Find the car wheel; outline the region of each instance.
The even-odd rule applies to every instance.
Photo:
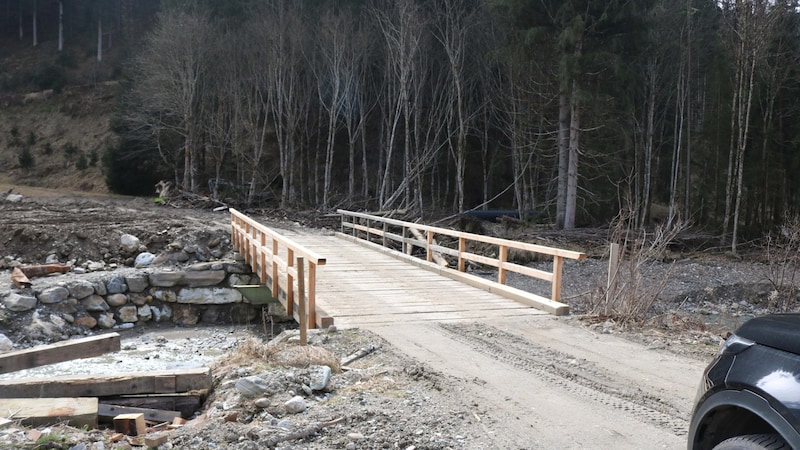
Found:
[[[756,435],[746,435],[730,438],[722,442],[713,448],[713,450],[791,450],[791,448],[778,434],[758,434]]]

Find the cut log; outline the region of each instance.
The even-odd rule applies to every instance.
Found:
[[[198,390],[210,389],[212,382],[211,370],[207,368],[169,370],[144,373],[134,373],[97,376],[72,376],[0,381],[0,398],[31,398],[65,396],[76,397],[102,397],[132,394],[180,393]],[[174,383],[164,383],[167,378],[174,378]],[[166,385],[171,387],[171,391],[164,390]]]
[[[172,422],[176,417],[180,417],[181,413],[177,411],[173,411],[123,406],[101,403],[98,406],[98,420],[101,422],[111,422],[116,417],[122,414],[142,414],[145,420],[156,422]]]
[[[0,415],[8,419],[21,420],[22,424],[34,427],[51,425],[65,422],[74,427],[82,427],[97,428],[98,398],[62,398],[14,399],[0,398]]]
[[[145,424],[144,414],[138,413],[134,413],[132,414],[121,414],[113,418],[114,430],[116,432],[124,434],[128,436],[143,436],[146,432],[146,422]]]
[[[448,263],[446,259],[438,252],[432,252],[432,259],[441,267],[448,267]],[[427,242],[427,239],[420,231],[413,228],[409,228],[410,231],[415,237],[417,239],[424,242]],[[434,245],[438,245],[437,241],[434,239],[432,243]]]
[[[53,344],[38,346],[28,349],[0,354],[0,373],[6,373],[77,359],[97,356],[120,350],[120,335],[116,333],[108,333],[106,334],[78,339],[63,341]]]

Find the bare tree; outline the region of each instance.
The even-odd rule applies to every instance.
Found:
[[[398,198],[397,192],[390,194],[391,171],[394,166],[394,151],[398,138],[398,130],[402,125],[403,137],[403,153],[401,185],[405,196],[406,204],[410,203],[412,187],[409,179],[412,167],[412,138],[411,121],[413,99],[411,95],[417,74],[417,55],[420,49],[420,43],[425,27],[425,21],[421,7],[412,0],[399,0],[383,6],[387,9],[372,8],[373,13],[377,20],[385,43],[387,63],[386,70],[387,76],[385,104],[386,134],[383,174],[379,184],[379,200],[381,208],[390,208]]]
[[[137,122],[144,128],[152,129],[154,134],[173,132],[182,137],[182,145],[174,151],[183,154],[183,188],[195,192],[198,186],[196,153],[198,142],[200,119],[198,110],[201,98],[203,78],[206,74],[210,45],[208,41],[212,34],[211,26],[203,13],[197,11],[187,12],[168,9],[160,14],[155,28],[146,40],[143,51],[136,59],[136,82],[134,94],[141,99],[142,110],[128,112],[128,117]]]
[[[352,63],[356,59],[351,55],[355,49],[352,40],[353,30],[355,26],[352,15],[347,11],[338,11],[333,7],[329,7],[322,16],[316,35],[316,44],[318,48],[322,67],[317,72],[317,89],[320,103],[327,112],[327,132],[325,150],[323,193],[322,207],[328,209],[334,161],[335,137],[340,119],[343,114],[355,81],[355,68]],[[353,160],[353,142],[351,137],[350,142],[350,164],[352,172]],[[352,192],[352,175],[349,188]]]
[[[738,229],[743,191],[744,155],[748,144],[753,97],[756,87],[756,70],[762,64],[767,48],[767,42],[775,16],[768,0],[731,0],[722,3],[729,13],[728,19],[729,42],[734,63],[734,91],[731,106],[731,147],[729,155],[726,188],[725,214],[723,224],[723,235],[725,235],[732,219],[731,252],[735,254],[737,250]]]
[[[449,84],[451,92],[449,109],[453,112],[448,122],[452,124],[454,136],[447,141],[455,163],[455,186],[456,190],[455,203],[456,211],[464,212],[465,176],[467,153],[467,135],[476,112],[468,109],[476,102],[470,102],[469,93],[474,92],[473,81],[468,76],[466,63],[469,52],[469,39],[478,25],[479,14],[482,10],[481,2],[470,0],[442,0],[436,3],[436,25],[434,35],[443,47],[447,60],[447,67],[450,74]]]

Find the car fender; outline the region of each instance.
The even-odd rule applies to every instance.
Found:
[[[735,406],[749,411],[761,418],[767,423],[793,448],[800,449],[800,433],[770,405],[766,399],[753,392],[746,390],[733,391],[728,390],[715,393],[709,396],[698,405],[693,415],[689,430],[688,449],[695,450],[696,435],[701,424],[705,422],[709,414],[720,408]]]

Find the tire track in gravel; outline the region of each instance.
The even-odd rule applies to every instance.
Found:
[[[451,338],[489,357],[534,375],[539,379],[578,397],[587,399],[627,413],[639,419],[671,431],[679,437],[687,433],[689,412],[673,405],[634,386],[618,381],[614,375],[585,360],[580,361],[568,354],[543,347],[522,338],[486,325],[444,323],[439,326]]]

